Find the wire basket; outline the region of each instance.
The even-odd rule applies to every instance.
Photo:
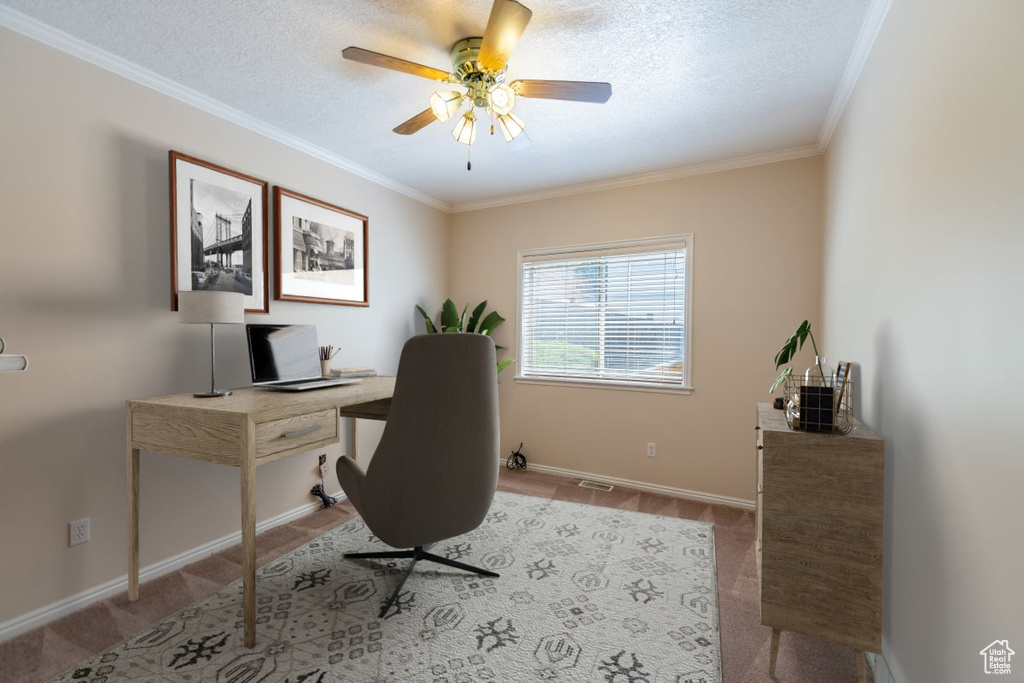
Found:
[[[847,434],[853,427],[852,417],[854,382],[848,378],[837,385],[834,374],[825,381],[822,377],[813,375],[809,378],[790,376],[784,383],[785,414],[787,423],[791,429],[813,432]]]

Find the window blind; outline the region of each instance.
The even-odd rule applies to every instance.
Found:
[[[518,376],[525,378],[574,379],[648,384],[663,386],[684,386],[687,301],[686,282],[688,243],[684,237],[673,243],[617,245],[613,248],[522,255],[521,275],[521,356]]]

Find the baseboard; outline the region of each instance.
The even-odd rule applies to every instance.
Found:
[[[97,602],[128,590],[127,573],[117,578],[9,620],[0,624],[0,642],[13,638]],[[241,542],[241,530],[140,569],[140,584],[179,569]],[[268,530],[308,515],[321,508],[320,503],[316,502],[300,506],[256,524],[256,535]],[[341,501],[348,499],[342,491],[330,495]]]
[[[728,506],[753,511],[757,508],[754,501],[649,483],[573,470],[545,465],[530,463],[528,469],[543,473],[553,474],[576,478],[582,478],[624,487],[681,498],[698,502]],[[502,458],[501,465],[506,462]]]
[[[896,679],[891,670],[883,654],[869,653],[865,653],[868,664],[872,672],[874,683],[896,683]]]

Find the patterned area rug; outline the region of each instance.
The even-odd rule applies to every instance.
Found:
[[[240,580],[51,680],[65,682],[180,681],[230,683],[452,683],[548,681],[590,683],[721,683],[721,667],[713,528],[710,524],[498,492],[486,522],[473,532],[432,547],[434,553],[498,571],[501,578],[485,578],[421,561],[406,584],[397,606],[382,620],[376,615],[403,573],[407,561],[345,560],[342,553],[388,549],[356,518],[257,570],[257,646],[249,651],[242,645]]]

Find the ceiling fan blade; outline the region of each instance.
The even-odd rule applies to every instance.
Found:
[[[437,119],[432,110],[428,108],[393,129],[393,132],[404,135],[410,135],[415,133],[422,129]]]
[[[445,71],[380,53],[353,46],[349,46],[342,51],[343,57],[349,60],[406,73],[434,80],[445,82],[455,80],[454,75]]]
[[[515,0],[495,0],[482,41],[477,61],[483,68],[496,72],[504,69],[509,58],[531,18],[532,11]]]
[[[611,84],[602,82],[564,81],[552,80],[527,80],[515,80],[510,85],[520,97],[562,100],[598,103],[606,103],[611,96]]]

